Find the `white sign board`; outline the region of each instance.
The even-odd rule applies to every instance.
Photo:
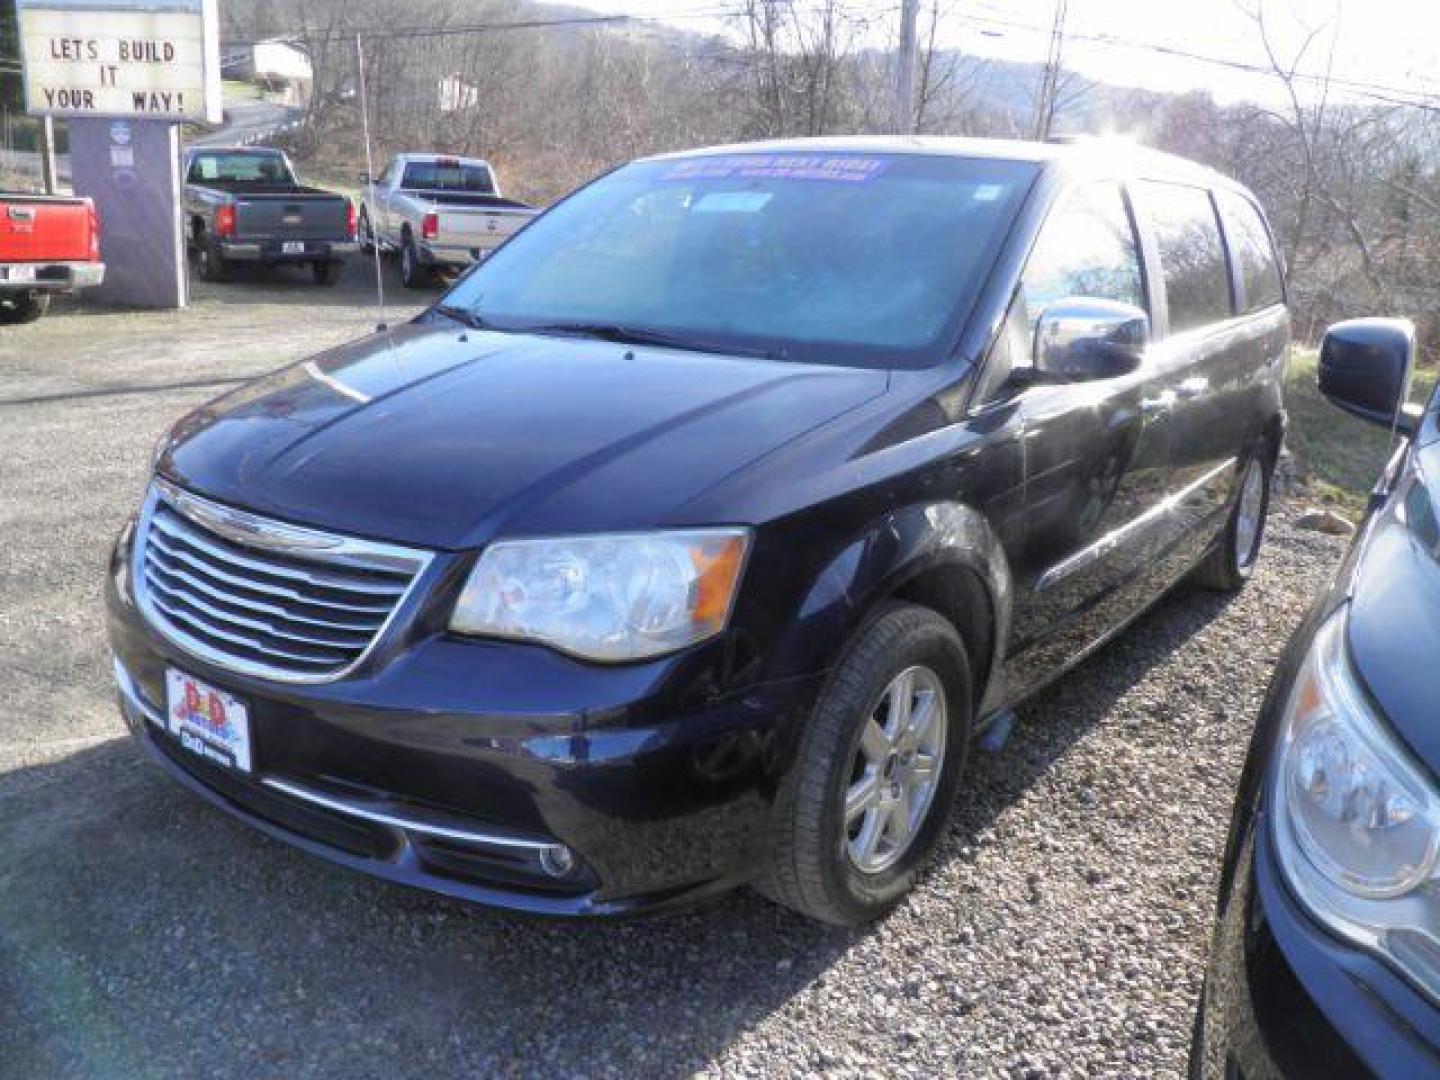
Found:
[[[218,122],[222,119],[216,0],[17,0],[27,111],[37,115],[147,118],[169,120]]]

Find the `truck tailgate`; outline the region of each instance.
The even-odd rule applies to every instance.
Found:
[[[235,199],[236,238],[329,240],[338,242],[350,240],[348,201],[340,196],[295,194],[240,195]]]
[[[535,217],[535,211],[526,209],[441,207],[438,211],[439,218],[437,243],[448,246],[457,246],[478,249],[489,249],[497,246]]]
[[[0,192],[0,263],[19,262],[78,262],[93,259],[91,207],[86,200],[35,196],[7,195]]]

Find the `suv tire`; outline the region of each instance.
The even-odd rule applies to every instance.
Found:
[[[1267,447],[1263,446],[1250,455],[1239,477],[1236,500],[1222,534],[1211,551],[1193,572],[1193,581],[1201,587],[1226,592],[1237,592],[1251,578],[1261,550],[1270,501],[1274,456]]]
[[[881,609],[849,647],[829,679],[800,738],[796,762],[776,797],[774,846],[767,872],[757,887],[770,898],[802,914],[832,924],[853,926],[870,921],[887,912],[912,886],[948,823],[968,752],[972,722],[972,677],[963,642],[953,626],[932,609],[894,602]],[[906,741],[924,721],[925,700],[939,707],[940,742],[907,749]],[[906,786],[926,761],[936,770],[927,788]],[[881,835],[874,859],[861,855],[877,832]],[[873,777],[878,794],[869,798],[867,780]],[[898,717],[893,702],[908,702]],[[902,788],[907,791],[903,803],[895,799]],[[888,856],[883,846],[894,832]]]

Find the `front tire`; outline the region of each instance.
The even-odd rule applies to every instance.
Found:
[[[1225,592],[1235,592],[1241,589],[1251,577],[1263,544],[1265,524],[1268,516],[1273,472],[1273,455],[1265,448],[1261,448],[1249,457],[1239,479],[1239,492],[1226,525],[1216,545],[1194,572],[1194,582],[1202,587]]]
[[[758,887],[772,899],[813,919],[839,925],[859,925],[883,915],[911,888],[948,822],[967,756],[972,724],[972,683],[968,657],[956,629],[933,610],[909,604],[892,604],[883,609],[849,648],[820,697],[800,741],[796,763],[777,796],[774,848],[768,870]]]
[[[39,319],[48,311],[51,301],[51,295],[45,292],[29,291],[7,296],[0,292],[0,324],[13,325],[33,322]]]

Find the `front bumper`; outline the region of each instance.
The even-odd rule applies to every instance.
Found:
[[[543,915],[607,915],[669,906],[741,883],[757,874],[768,853],[771,803],[789,734],[809,710],[819,679],[792,680],[719,697],[698,692],[684,657],[610,668],[583,664],[533,646],[455,640],[438,631],[420,637],[400,653],[334,683],[302,687],[234,674],[185,653],[149,626],[126,591],[122,543],[107,586],[108,626],[125,721],[150,754],[180,783],[263,831],[354,870],[455,897]],[[212,765],[187,752],[165,729],[165,669],[175,666],[244,700],[250,714],[255,772],[247,776]],[[543,852],[563,846],[573,855],[574,870],[555,876],[542,863]]]
[[[1330,936],[1299,908],[1280,875],[1270,841],[1267,820],[1259,815],[1241,853],[1229,894],[1225,899],[1207,977],[1191,1070],[1193,1076],[1230,1078],[1359,1076],[1370,1075],[1405,1077],[1440,1076],[1440,1011],[1383,962]]]
[[[358,243],[353,241],[339,242],[299,239],[285,240],[278,239],[261,241],[241,240],[221,240],[220,245],[222,256],[229,261],[274,264],[290,262],[309,262],[343,258],[358,252]],[[299,250],[286,251],[284,247],[286,243],[302,245]]]
[[[98,262],[60,262],[6,263],[0,262],[0,292],[63,291],[98,286],[104,282],[105,264]]]

